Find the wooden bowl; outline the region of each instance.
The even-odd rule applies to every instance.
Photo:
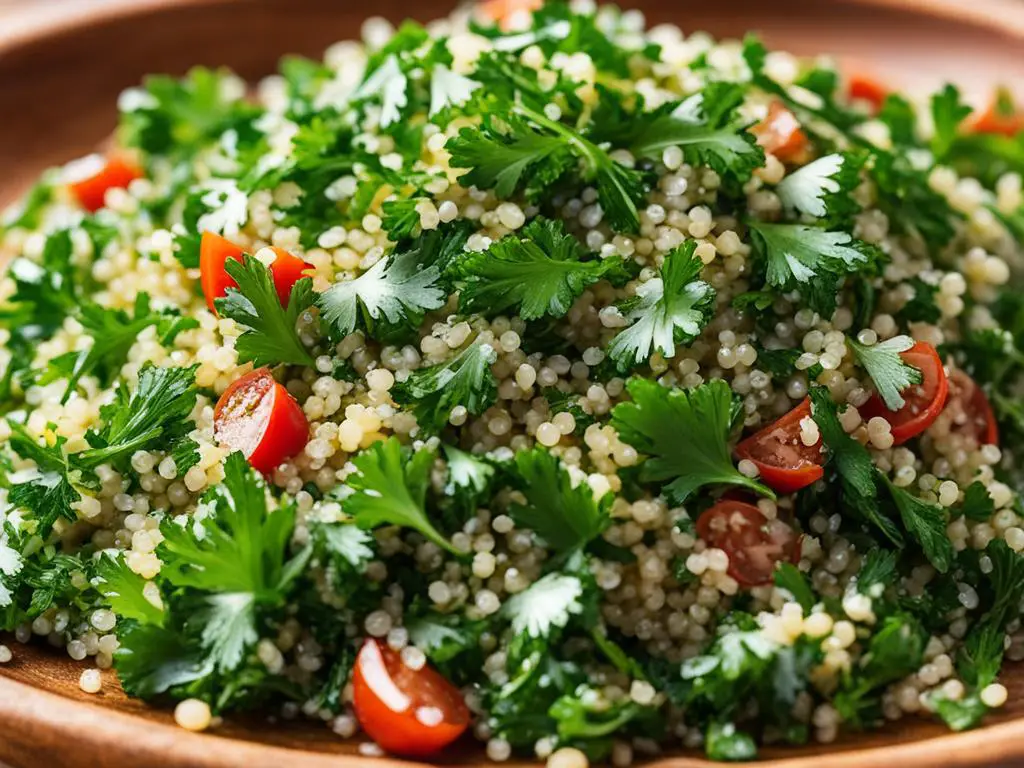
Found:
[[[0,205],[13,200],[42,169],[91,151],[114,128],[117,93],[150,72],[182,73],[192,65],[228,65],[250,79],[271,72],[282,53],[317,55],[332,41],[356,36],[366,10],[398,21],[409,15],[424,21],[445,14],[450,0],[379,0],[367,8],[341,0],[53,0],[31,4],[23,15],[0,15],[0,170]],[[126,698],[111,672],[105,672],[102,693],[89,696],[77,687],[82,666],[62,653],[7,640],[15,659],[0,668],[0,760],[17,767],[179,766],[183,768],[287,765],[292,768],[369,763],[351,742],[344,743],[322,724],[307,722],[267,723],[266,717],[232,717],[210,734],[190,734],[176,727],[169,711]],[[677,0],[621,0],[642,9],[652,23],[671,21],[689,31],[703,29],[721,36],[738,36],[751,29],[763,32],[769,44],[803,54],[832,53],[901,87],[931,89],[951,79],[980,101],[997,82],[1024,87],[1024,2],[1017,0],[721,0],[684,3]],[[952,736],[937,722],[910,718],[873,733],[845,735],[834,745],[793,750],[766,749],[763,765],[775,768],[861,768],[1024,765],[1024,668],[1011,665],[1003,675],[1011,700],[978,731]],[[683,768],[712,765],[693,752],[662,757],[655,765]],[[469,744],[444,758],[448,763],[483,764],[480,750]],[[383,768],[410,764],[389,760],[375,760]]]

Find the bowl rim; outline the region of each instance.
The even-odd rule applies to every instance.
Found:
[[[101,699],[94,702],[80,700],[13,679],[0,670],[0,720],[4,734],[15,734],[0,751],[10,755],[5,746],[28,749],[46,734],[67,743],[87,737],[87,742],[99,748],[113,742],[125,745],[125,737],[145,727],[146,738],[135,742],[133,756],[158,762],[174,757],[173,765],[187,765],[199,768],[228,768],[242,763],[253,766],[290,764],[296,768],[319,768],[372,761],[377,768],[426,768],[430,764],[387,757],[368,757],[306,750],[258,742],[215,733],[191,733],[180,727],[104,706]],[[860,748],[852,746],[837,752],[767,758],[748,765],[770,768],[817,768],[827,761],[828,768],[889,768],[898,761],[931,766],[969,764],[956,758],[969,752],[972,766],[1024,758],[1024,714],[1019,718],[960,733],[948,732],[909,741]],[[136,0],[63,0],[60,15],[42,4],[12,10],[0,32],[0,59],[17,51],[84,28],[107,25],[157,12],[209,5],[238,5],[256,0]],[[849,5],[912,12],[963,23],[1024,42],[1024,4],[1018,0],[845,0],[831,0]],[[650,768],[706,768],[713,764],[698,755],[664,756],[645,764]],[[42,655],[29,663],[45,663]],[[610,0],[628,6],[630,0]]]

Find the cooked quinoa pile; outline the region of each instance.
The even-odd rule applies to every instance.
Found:
[[[183,81],[158,76],[123,94],[113,149],[51,171],[1,220],[0,249],[10,263],[0,285],[0,625],[22,644],[37,636],[83,663],[83,691],[114,684],[100,670],[113,667],[128,694],[176,705],[179,724],[200,731],[238,708],[321,720],[342,738],[368,738],[399,754],[433,754],[468,729],[494,761],[532,755],[564,768],[605,760],[619,767],[666,750],[701,748],[713,759],[751,759],[760,745],[822,742],[911,715],[939,718],[956,730],[973,727],[1008,698],[997,678],[1002,661],[1023,658],[1024,527],[1017,445],[1024,445],[1024,293],[1011,285],[1024,260],[1024,143],[1005,98],[979,117],[952,86],[918,100],[873,88],[830,64],[767,51],[755,37],[725,43],[666,24],[647,29],[641,14],[580,3],[510,13],[499,25],[463,12],[425,26],[367,20],[361,41],[333,45],[322,63],[290,57],[252,92],[232,73],[195,69]],[[410,708],[374,699],[382,660]],[[0,663],[20,653],[8,639]]]

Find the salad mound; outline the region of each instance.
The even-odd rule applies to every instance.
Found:
[[[719,761],[755,758],[759,744],[824,742],[912,714],[942,719],[954,731],[973,727],[1008,698],[998,678],[1003,660],[1023,658],[1024,528],[1017,443],[1024,439],[1024,295],[1010,284],[1024,263],[1024,119],[1006,95],[975,113],[953,85],[918,101],[861,74],[767,50],[756,37],[722,42],[588,1],[529,8],[504,0],[425,25],[367,20],[361,41],[334,45],[322,63],[291,57],[252,94],[231,72],[196,69],[182,80],[156,76],[123,94],[114,148],[51,171],[1,220],[0,248],[11,260],[0,285],[0,626],[21,642],[43,637],[83,664],[82,689],[98,692],[110,667],[130,696],[171,703],[183,728],[203,731],[238,709],[324,720],[341,738],[366,737],[364,750],[431,759],[469,732],[495,761],[532,755],[564,768],[605,760],[619,767],[667,749],[700,748]]]

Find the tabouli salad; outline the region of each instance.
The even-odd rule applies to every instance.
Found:
[[[113,667],[129,695],[176,704],[179,724],[201,730],[237,709],[322,719],[343,738],[362,733],[379,748],[402,756],[435,757],[469,731],[494,759],[532,755],[564,768],[698,747],[717,760],[751,759],[761,744],[803,744],[920,713],[968,729],[1008,698],[997,677],[1003,660],[1023,658],[1024,516],[1017,445],[1024,444],[1024,293],[1008,286],[1024,255],[1024,120],[1006,95],[975,114],[952,85],[918,102],[830,64],[767,51],[756,37],[723,43],[606,6],[502,3],[424,25],[368,20],[361,41],[334,45],[322,63],[291,57],[252,94],[231,73],[197,69],[181,80],[155,76],[121,97],[121,124],[110,151],[49,172],[3,220],[2,247],[12,258],[1,285],[0,625],[24,643],[37,634],[89,665],[81,687],[98,691],[101,669]]]

